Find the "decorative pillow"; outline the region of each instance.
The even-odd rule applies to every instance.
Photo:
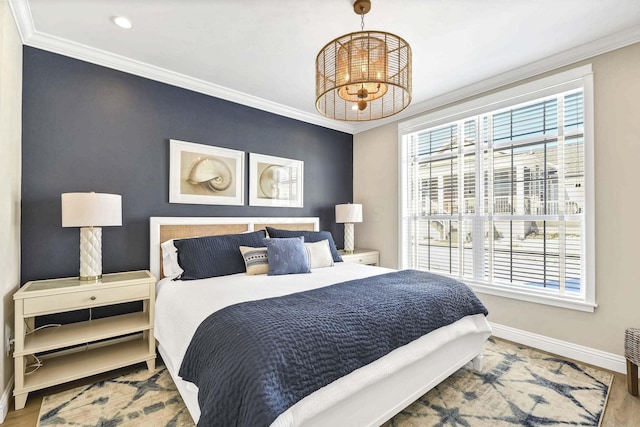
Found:
[[[310,273],[308,259],[303,237],[296,237],[294,238],[265,238],[264,242],[267,248],[268,254],[268,260],[269,268],[268,275],[282,275],[287,274]]]
[[[309,231],[285,230],[277,229],[267,226],[266,228],[270,238],[281,238],[304,237],[305,242],[316,242],[327,239],[328,241],[334,262],[342,262],[342,259],[339,254],[333,238],[329,231]]]
[[[178,262],[178,256],[176,247],[174,245],[174,240],[170,239],[162,243],[161,245],[163,272],[164,277],[170,278],[174,278],[180,275],[183,271]]]
[[[252,275],[267,274],[269,271],[269,265],[268,261],[267,248],[263,247],[257,248],[254,247],[240,246],[240,251],[244,259],[247,274]]]
[[[305,242],[304,245],[307,252],[308,257],[309,261],[309,266],[311,269],[315,268],[330,267],[334,265],[334,261],[330,249],[329,241],[327,239],[317,242]]]
[[[263,229],[255,232],[204,237],[188,239],[177,239],[173,242],[178,252],[178,262],[183,271],[180,277],[181,280],[193,280],[245,272],[244,258],[238,249],[241,246],[264,247],[263,241],[266,235]]]

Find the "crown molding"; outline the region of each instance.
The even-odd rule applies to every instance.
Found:
[[[293,119],[347,133],[353,134],[354,128],[352,124],[345,122],[339,122],[314,114],[303,111],[257,97],[179,73],[155,66],[123,56],[97,49],[65,39],[39,32],[34,25],[29,5],[27,0],[9,0],[10,4],[23,44],[124,72],[190,90]]]
[[[32,37],[35,31],[31,11],[27,0],[8,0],[9,5],[11,10],[23,44],[26,44],[26,40]]]
[[[61,38],[40,33],[36,30],[24,44],[113,69],[190,90],[286,117],[340,131],[353,134],[352,126],[331,120],[280,104],[182,74],[119,55],[96,49]]]
[[[569,65],[636,43],[640,42],[640,24],[620,32],[579,46],[512,70],[483,80],[417,104],[410,105],[407,109],[391,118],[382,121],[362,123],[356,126],[354,134],[369,130],[387,123],[394,122],[432,110],[514,83]]]
[[[23,44],[132,74],[247,106],[300,121],[351,134],[357,134],[381,126],[401,120],[528,78],[635,43],[640,42],[640,24],[628,29],[543,59],[416,104],[411,105],[399,114],[385,119],[368,122],[345,122],[328,119],[319,115],[293,108],[208,82],[129,58],[104,51],[57,37],[38,32],[34,25],[28,0],[8,0],[20,34]]]

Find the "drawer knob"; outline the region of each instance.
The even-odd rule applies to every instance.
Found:
[[[96,300],[96,296],[91,296],[90,299],[93,300],[91,301]]]

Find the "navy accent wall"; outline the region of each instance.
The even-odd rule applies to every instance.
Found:
[[[79,228],[61,228],[60,193],[93,191],[120,194],[123,198],[123,227],[103,227],[103,269],[104,273],[149,268],[149,216],[320,216],[321,228],[332,231],[340,248],[343,241],[342,224],[335,224],[334,205],[352,201],[352,135],[309,124],[176,87],[30,47],[25,47],[23,79],[22,208],[22,281],[79,275]],[[245,206],[229,206],[172,204],[168,203],[169,138],[246,151]],[[304,208],[248,207],[248,152],[304,160]]]

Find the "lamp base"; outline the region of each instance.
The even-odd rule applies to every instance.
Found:
[[[82,281],[98,281],[102,276],[101,243],[101,227],[84,227],[80,229],[80,270],[79,279]]]
[[[354,252],[354,223],[344,223],[344,249],[345,253],[350,254]]]

